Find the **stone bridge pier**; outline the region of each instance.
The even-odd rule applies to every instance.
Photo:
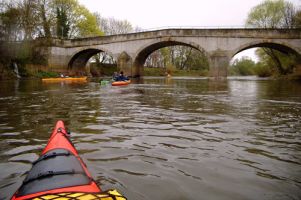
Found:
[[[218,77],[216,78],[223,77],[227,77],[228,68],[230,63],[231,57],[228,52],[219,50],[215,51],[210,53],[209,64],[209,76],[212,77]]]
[[[119,71],[123,71],[127,76],[135,76],[136,72],[134,71],[133,70],[133,59],[129,54],[128,56],[127,52],[123,51],[117,58],[117,69],[119,69]]]

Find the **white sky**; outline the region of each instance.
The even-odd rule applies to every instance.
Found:
[[[264,1],[262,0],[147,0],[78,0],[81,4],[86,6],[90,11],[99,13],[104,17],[112,17],[121,20],[128,20],[133,26],[137,26],[145,29],[149,29],[161,27],[175,26],[179,27],[181,26],[188,27],[192,26],[199,27],[205,26],[222,27],[243,26],[251,8]],[[289,0],[296,5],[301,5],[301,0]]]
[[[143,29],[153,29],[165,27],[193,27],[197,28],[216,27],[243,27],[248,14],[251,8],[264,1],[262,0],[147,0],[79,0],[80,4],[84,5],[92,12],[98,12],[104,18],[112,17],[119,20],[127,20],[135,27],[137,26]],[[297,6],[301,6],[301,0],[289,0]],[[243,52],[244,53],[250,54],[248,50]]]

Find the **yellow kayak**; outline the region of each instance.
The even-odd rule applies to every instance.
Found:
[[[42,78],[42,81],[45,82],[66,82],[64,81],[69,82],[87,82],[87,77],[85,76],[83,77],[65,77],[49,78]]]

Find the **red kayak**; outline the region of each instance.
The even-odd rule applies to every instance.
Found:
[[[112,86],[122,86],[127,85],[131,83],[131,80],[126,80],[122,81],[116,81],[112,82]]]
[[[102,192],[101,188],[95,182],[88,171],[86,166],[79,156],[77,151],[70,140],[70,135],[65,128],[63,121],[58,121],[53,131],[49,140],[40,157],[34,162],[32,167],[20,188],[15,193],[11,200],[18,200],[33,199],[37,200],[41,199],[87,199],[85,200],[94,199],[103,199],[108,200],[112,199],[125,200],[126,198],[121,195],[115,190],[110,190]]]

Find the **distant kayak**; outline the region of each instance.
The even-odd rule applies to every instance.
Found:
[[[32,168],[28,173],[21,186],[15,193],[11,199],[16,200],[34,199],[37,200],[56,199],[73,200],[95,200],[99,199],[108,200],[127,200],[115,190],[100,191],[101,189],[92,178],[86,166],[83,161],[79,156],[77,151],[70,140],[70,135],[65,128],[63,121],[58,121],[52,133],[48,142],[41,155],[33,164]]]
[[[101,80],[100,83],[101,85],[105,86],[109,84],[111,82],[107,80]]]
[[[87,82],[87,77],[85,76],[83,77],[65,77],[49,78],[42,78],[42,81],[45,82],[65,82],[63,81],[70,82]]]
[[[131,80],[128,80],[124,81],[116,81],[112,82],[112,86],[120,86],[127,85],[131,83]]]

